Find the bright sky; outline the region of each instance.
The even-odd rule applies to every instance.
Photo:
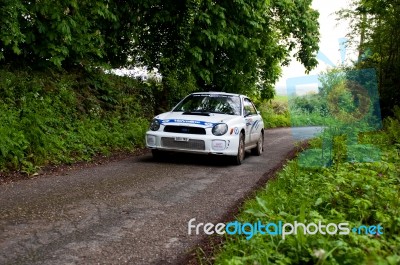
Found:
[[[342,63],[339,40],[345,37],[349,30],[346,22],[340,22],[336,21],[337,16],[333,13],[348,6],[350,0],[337,0],[333,1],[325,0],[314,0],[312,5],[314,9],[318,10],[320,14],[319,20],[320,26],[320,51],[335,65]],[[283,75],[276,85],[277,94],[286,94],[286,79],[306,76],[305,69],[300,63],[293,59],[291,65],[283,69]],[[317,84],[312,84],[308,85],[301,85],[296,92],[298,94],[303,94],[309,91],[317,91]],[[309,75],[316,75],[330,67],[328,64],[321,60],[319,60],[319,64],[317,68],[311,71]],[[345,58],[349,57],[353,58],[355,54],[347,53]]]

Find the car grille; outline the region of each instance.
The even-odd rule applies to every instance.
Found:
[[[203,128],[198,127],[182,126],[176,126],[168,125],[164,127],[164,132],[182,133],[189,134],[197,134],[204,135],[206,134],[206,130]]]
[[[191,150],[205,150],[205,142],[202,140],[198,140],[190,139],[187,141],[175,141],[175,139],[173,138],[162,137],[161,140],[161,144],[163,147],[180,149]]]

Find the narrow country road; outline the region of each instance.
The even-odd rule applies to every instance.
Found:
[[[0,264],[165,264],[183,263],[186,254],[191,250],[203,239],[204,235],[188,235],[187,229],[188,221],[192,218],[196,218],[196,222],[209,222],[216,223],[239,202],[242,198],[256,187],[263,174],[280,164],[295,145],[291,135],[291,129],[276,129],[266,131],[264,153],[259,157],[248,155],[242,166],[234,166],[219,157],[209,157],[185,155],[175,155],[162,162],[155,163],[149,154],[86,169],[71,171],[66,174],[11,183],[0,186]]]

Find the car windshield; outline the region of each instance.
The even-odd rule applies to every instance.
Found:
[[[232,115],[240,115],[240,111],[241,105],[239,96],[228,95],[218,94],[192,94],[186,98],[173,109],[173,112],[183,112],[189,114],[201,114],[218,113]]]

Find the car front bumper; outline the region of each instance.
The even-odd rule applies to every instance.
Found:
[[[223,155],[236,156],[238,152],[239,136],[234,134],[230,135],[228,133],[223,136],[205,135],[170,133],[155,131],[148,131],[146,134],[146,146],[151,149],[155,149],[167,151],[181,152],[203,154],[208,154]]]

